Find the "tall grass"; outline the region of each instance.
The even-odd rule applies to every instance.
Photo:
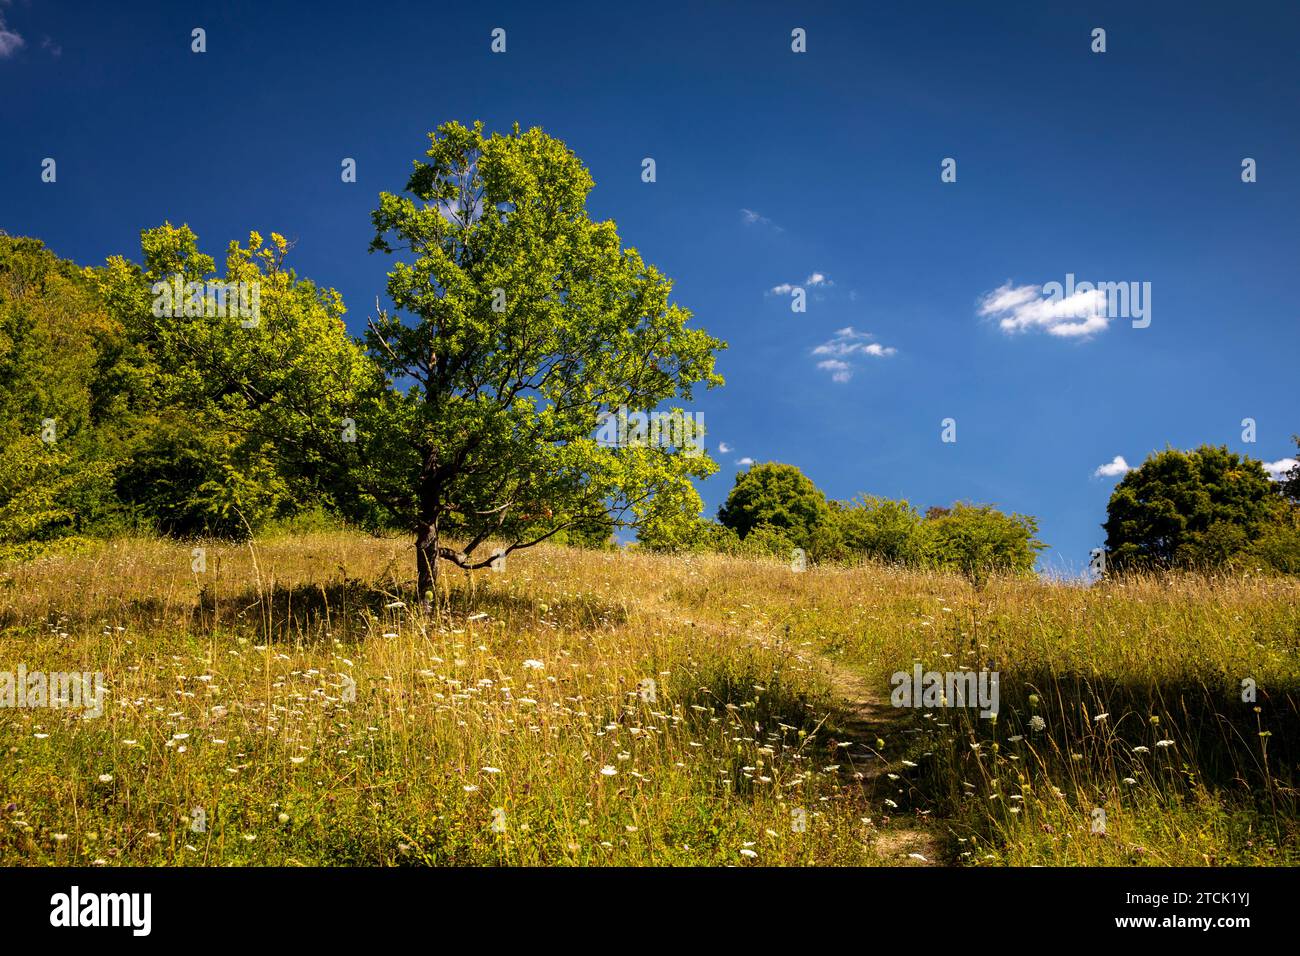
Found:
[[[1294,579],[1196,576],[1133,577],[1090,587],[1002,578],[977,591],[956,576],[917,574],[879,567],[791,574],[773,563],[761,574],[718,568],[703,581],[679,589],[674,597],[701,610],[751,601],[748,626],[801,637],[865,675],[873,692],[888,697],[891,675],[920,663],[926,671],[992,670],[999,674],[1000,712],[994,721],[962,707],[909,711],[911,766],[901,775],[896,802],[941,821],[952,857],[969,863],[1210,865],[1299,862],[1296,775],[1300,759],[1300,586]]]
[[[511,555],[505,572],[445,575],[435,615],[410,607],[409,543],[331,532],[276,538],[244,546],[204,543],[206,569],[194,572],[190,544],[123,539],[0,569],[0,670],[103,671],[109,690],[104,716],[90,720],[69,709],[0,709],[0,863],[211,864],[876,865],[940,859],[959,864],[1296,863],[1300,589],[1285,579],[1140,578],[1091,588],[996,578],[978,592],[959,577],[879,568],[792,570],[778,563],[716,556],[678,558],[542,547]],[[962,708],[892,711],[889,676],[918,662],[928,670],[998,670],[1001,711],[990,721]],[[1258,687],[1254,704],[1240,700],[1245,677]]]
[[[638,582],[654,581],[662,566],[657,559],[553,549],[512,556],[506,573],[447,580],[438,616],[424,617],[404,604],[409,547],[359,536],[327,535],[274,540],[245,548],[207,544],[204,572],[192,572],[190,545],[118,540],[84,553],[9,567],[0,586],[0,670],[103,671],[109,688],[104,716],[94,720],[68,709],[0,709],[0,864],[872,864],[907,859],[880,821],[864,824],[869,801],[824,760],[818,729],[831,699],[816,664],[783,648],[707,634],[646,601]]]

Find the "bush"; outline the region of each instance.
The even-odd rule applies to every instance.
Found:
[[[1045,545],[1036,539],[1037,523],[1033,517],[1016,514],[1004,514],[991,506],[957,503],[952,508],[920,523],[920,549],[922,561],[934,569],[960,571],[977,587],[981,587],[992,573],[1027,574],[1032,572],[1037,554]]]
[[[834,520],[846,556],[895,564],[912,564],[921,558],[921,532],[922,516],[905,500],[895,500],[874,496],[863,496],[862,500],[843,503],[834,510]]]

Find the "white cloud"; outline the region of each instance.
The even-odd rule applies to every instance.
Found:
[[[725,442],[721,442],[718,447],[719,453],[724,454],[730,453],[733,449],[733,446]]]
[[[1297,460],[1293,458],[1284,458],[1274,462],[1267,462],[1263,463],[1263,467],[1273,480],[1280,480],[1292,469],[1296,466]]]
[[[1116,455],[1111,462],[1099,466],[1093,473],[1093,477],[1097,478],[1104,477],[1118,477],[1134,469],[1129,466],[1124,457],[1120,455]]]
[[[740,211],[742,222],[747,226],[758,226],[770,228],[777,232],[783,231],[781,227],[775,225],[771,219],[751,209],[743,208]]]
[[[21,35],[8,29],[3,14],[0,14],[0,59],[9,58],[25,45],[25,41]]]
[[[1001,329],[1009,335],[1033,330],[1044,331],[1053,336],[1069,338],[1086,338],[1106,330],[1111,319],[1107,316],[1107,294],[1097,289],[1072,293],[1069,297],[1056,298],[1044,296],[1042,287],[1035,285],[1012,286],[1010,282],[985,295],[979,305],[979,315],[986,317],[997,317]]]
[[[832,373],[832,381],[839,383],[843,383],[849,381],[852,376],[852,366],[841,360],[833,359],[819,362],[817,366],[818,368]]]
[[[850,326],[837,330],[834,337],[811,350],[814,356],[827,356],[823,360],[818,362],[817,367],[831,373],[832,381],[842,383],[851,380],[854,367],[848,360],[855,356],[865,356],[877,358],[886,358],[897,354],[897,348],[883,346],[870,340],[875,337],[869,333],[859,332]]]
[[[815,288],[824,286],[829,287],[835,284],[825,273],[814,271],[804,280],[803,287]],[[790,294],[796,287],[793,283],[786,282],[775,286],[769,290],[769,294],[780,295]]]
[[[755,463],[753,459],[748,457],[744,457],[735,462],[739,466],[751,466]]]

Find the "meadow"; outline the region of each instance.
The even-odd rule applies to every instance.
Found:
[[[93,542],[0,568],[0,671],[96,672],[105,675],[103,716],[50,707],[0,708],[0,865],[1294,865],[1300,861],[1296,776],[1300,745],[1300,582],[1276,577],[1141,576],[1090,586],[996,577],[977,590],[961,576],[877,566],[792,568],[774,560],[541,547],[511,554],[503,571],[442,572],[436,611],[425,614],[414,605],[410,540],[328,532],[278,535],[246,544],[130,539]],[[963,708],[891,708],[891,675],[920,663],[929,670],[996,669],[1002,698],[996,720]]]

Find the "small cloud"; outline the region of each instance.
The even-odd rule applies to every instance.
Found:
[[[1074,292],[1067,297],[1044,296],[1042,287],[1035,285],[1014,286],[1009,282],[985,295],[980,303],[979,314],[984,317],[996,317],[1003,332],[1013,334],[1034,330],[1044,331],[1053,336],[1085,339],[1108,329],[1110,319],[1107,314],[1107,293],[1097,289]]]
[[[0,14],[0,59],[9,58],[25,45],[25,40],[21,35],[8,29],[3,14]]]
[[[743,207],[740,211],[742,223],[747,226],[757,226],[769,228],[777,232],[783,231],[781,227],[775,225],[770,218],[766,217],[755,211]]]
[[[1110,477],[1118,477],[1132,470],[1122,455],[1116,455],[1111,462],[1099,466],[1093,473],[1093,478]]]
[[[847,360],[855,356],[865,356],[877,358],[886,358],[897,354],[897,348],[883,346],[870,340],[875,337],[869,333],[859,332],[850,326],[837,330],[834,337],[811,350],[814,356],[827,356],[816,364],[818,368],[831,373],[832,381],[839,383],[847,382],[851,379],[854,366]]]
[[[733,446],[725,442],[721,442],[718,447],[719,453],[723,454],[727,454],[733,451]]]
[[[803,281],[803,288],[832,287],[835,283],[823,273],[814,271]],[[770,289],[768,294],[779,295],[788,295],[797,287],[793,284],[786,282],[775,286]]]
[[[1284,458],[1274,462],[1267,462],[1263,463],[1264,470],[1268,473],[1273,480],[1279,480],[1286,476],[1297,464],[1297,460],[1293,458]]]
[[[820,361],[817,365],[818,368],[831,373],[832,381],[839,383],[848,382],[852,376],[852,367],[846,362],[836,359]]]
[[[747,457],[743,457],[736,462],[737,465],[742,467],[751,466],[755,463],[754,459]]]
[[[53,41],[50,37],[44,36],[41,43],[41,49],[49,52],[52,57],[59,58],[62,53],[62,48]]]

